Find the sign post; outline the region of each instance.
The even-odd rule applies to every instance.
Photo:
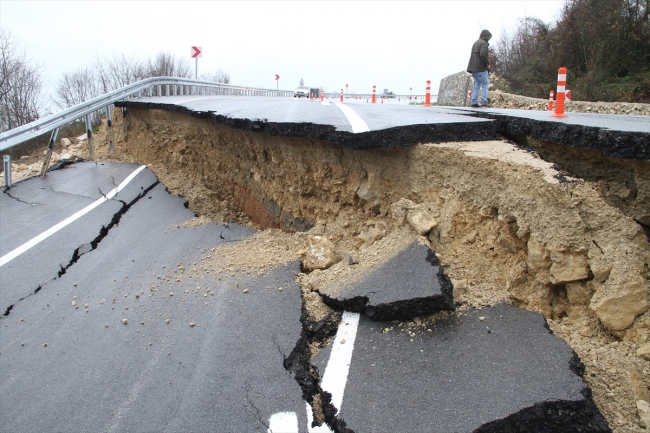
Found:
[[[202,47],[192,46],[191,49],[191,57],[196,59],[195,60],[195,79],[198,79],[198,58],[202,57]]]
[[[280,76],[279,74],[275,74],[276,86],[276,90],[279,90],[279,82]]]

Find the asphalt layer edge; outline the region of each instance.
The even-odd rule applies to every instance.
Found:
[[[502,134],[520,134],[544,141],[601,152],[606,155],[616,158],[646,161],[650,161],[650,148],[647,144],[650,140],[650,134],[644,132],[618,131],[605,128],[539,120],[510,116],[500,113],[494,113],[486,111],[464,112],[473,117],[495,120],[497,131]]]
[[[266,119],[251,119],[233,118],[221,115],[211,111],[194,111],[186,107],[172,104],[132,101],[119,101],[114,106],[119,107],[150,109],[159,109],[168,111],[186,113],[193,117],[203,119],[209,119],[236,129],[265,133],[274,136],[290,136],[317,139],[337,144],[352,150],[361,150],[377,148],[391,148],[421,142],[431,142],[440,143],[445,142],[497,140],[501,139],[494,122],[468,122],[410,125],[360,133],[353,133],[345,131],[337,131],[334,126],[309,123],[289,123],[267,122]]]

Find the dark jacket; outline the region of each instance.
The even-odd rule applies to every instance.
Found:
[[[473,44],[471,55],[468,66],[467,72],[482,72],[487,70],[489,66],[488,51],[489,43],[487,42],[491,39],[492,35],[488,30],[483,30],[480,34],[479,39]]]

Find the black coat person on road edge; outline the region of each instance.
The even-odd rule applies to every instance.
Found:
[[[479,38],[473,45],[467,71],[472,74],[474,81],[474,86],[471,99],[471,107],[476,108],[484,107],[487,108],[492,108],[492,105],[488,104],[489,70],[489,62],[488,53],[489,45],[488,41],[491,39],[492,35],[488,30],[482,30]],[[481,105],[478,104],[478,100],[479,90],[481,90]]]

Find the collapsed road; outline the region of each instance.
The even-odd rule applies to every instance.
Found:
[[[51,295],[88,263],[101,263],[112,235],[130,247],[117,258],[147,257],[128,264],[129,272],[112,275],[92,264],[91,284],[115,280],[96,296],[117,301],[134,274],[141,278],[129,306],[137,321],[156,310],[161,323],[141,341],[150,340],[137,357],[126,335],[110,340],[123,367],[140,366],[135,376],[113,373],[103,380],[88,356],[75,357],[74,368],[102,388],[107,382],[138,379],[127,395],[105,395],[105,429],[139,431],[150,422],[154,430],[175,431],[184,425],[203,432],[220,423],[223,431],[415,431],[637,431],[643,421],[635,404],[647,400],[649,369],[643,351],[648,338],[648,176],[648,158],[615,159],[602,152],[545,141],[517,130],[510,136],[522,145],[499,139],[504,124],[441,108],[432,116],[419,107],[385,105],[389,114],[361,104],[351,105],[363,124],[344,110],[308,101],[263,102],[253,107],[242,98],[214,98],[225,106],[210,111],[201,100],[175,104],[143,99],[126,102],[128,141],[118,135],[116,159],[147,164],[163,184],[153,187],[182,195],[199,218],[183,207],[183,218],[159,225],[149,216],[147,229],[158,233],[135,249],[140,229],[125,230],[129,215],[155,198],[135,201],[97,246],[29,297],[9,299],[14,305],[4,318],[2,359],[9,352],[13,374],[21,370],[19,337],[4,338],[31,319],[22,309]],[[197,360],[179,382],[178,371],[160,368],[152,348],[170,343]],[[6,389],[27,407],[41,383],[19,373]],[[154,395],[166,395],[166,376],[183,398],[161,397],[167,412],[144,413]],[[105,330],[128,329],[133,323],[98,307]],[[153,271],[167,249],[174,276]],[[179,334],[161,319],[179,313],[185,322]],[[175,285],[185,283],[190,268],[193,280],[182,300]],[[67,426],[58,410],[42,425]],[[221,354],[232,341],[243,356],[232,358]],[[161,276],[166,293],[144,290]],[[85,331],[89,348],[104,346],[95,334]],[[71,369],[52,385],[70,388]],[[152,240],[173,234],[184,247]],[[242,378],[261,364],[267,366],[251,381]],[[234,318],[225,313],[231,302],[239,305]],[[78,350],[69,340],[63,359]],[[10,200],[31,202],[10,190]],[[121,130],[123,118],[117,109],[114,123]],[[68,337],[84,330],[77,327],[65,329]],[[91,407],[80,418],[96,419]],[[53,348],[54,336],[38,349]],[[276,114],[261,116],[263,104]],[[347,356],[330,356],[347,346]],[[107,149],[100,132],[98,149]],[[259,230],[252,233],[232,221]],[[235,388],[248,390],[229,398]],[[312,113],[306,124],[301,113]]]

